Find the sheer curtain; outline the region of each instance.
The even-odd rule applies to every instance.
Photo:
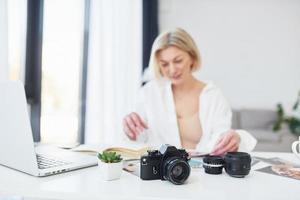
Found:
[[[26,34],[27,22],[27,1],[21,0],[0,0],[0,80],[19,80],[24,81],[25,65]]]
[[[0,0],[0,81],[8,79],[8,58],[7,60],[8,54],[8,45],[7,41],[8,41],[7,37],[8,30],[8,26],[7,21],[8,23],[7,14],[7,0]]]
[[[138,89],[140,87],[142,68],[142,0],[93,0],[91,3],[91,15],[88,71],[87,84],[86,120],[85,143],[110,143],[119,142],[123,136],[122,123],[122,118],[130,111]]]

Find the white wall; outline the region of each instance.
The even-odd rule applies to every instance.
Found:
[[[7,0],[0,0],[0,80],[3,80],[8,78],[8,61],[7,52],[8,47],[7,40]]]
[[[176,27],[182,27],[188,31],[193,36],[197,43],[203,58],[203,67],[199,75],[205,80],[207,79],[212,80],[221,88],[233,107],[238,108],[244,107],[251,108],[275,108],[276,102],[283,102],[286,106],[290,105],[295,101],[297,93],[300,89],[300,1],[296,0],[246,0],[242,1],[232,0],[191,0],[187,1],[181,0],[161,0],[159,9],[160,21],[160,30],[164,30]]]

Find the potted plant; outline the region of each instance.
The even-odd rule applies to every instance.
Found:
[[[100,169],[102,176],[104,179],[105,180],[112,180],[119,179],[121,175],[122,169],[122,160],[121,155],[120,155],[115,152],[107,151],[103,151],[102,153],[98,153],[98,166]]]
[[[287,124],[290,131],[292,133],[298,136],[300,136],[300,118],[296,116],[296,112],[297,112],[300,105],[300,91],[299,91],[297,99],[292,109],[295,114],[293,115],[295,116],[288,116],[286,115],[283,107],[282,104],[278,104],[277,107],[277,120],[274,125],[273,128],[274,131],[278,131],[282,128],[282,124]]]

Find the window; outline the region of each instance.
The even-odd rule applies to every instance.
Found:
[[[27,5],[26,1],[14,0],[7,1],[8,15],[8,55],[9,77],[10,80],[23,80],[24,78],[25,55],[26,35],[26,12]]]
[[[84,0],[44,0],[44,7],[43,36],[42,61],[42,78],[41,101],[41,142],[48,143],[65,144],[63,145],[77,143],[79,130],[80,102],[81,81],[83,42],[84,12]]]
[[[20,33],[26,42],[26,57],[25,84],[28,103],[30,104],[30,114],[34,139],[43,143],[53,143],[65,146],[72,146],[79,142],[94,142],[115,141],[122,129],[121,121],[124,113],[128,112],[140,83],[141,73],[141,45],[142,37],[141,0],[116,0],[110,1],[100,0],[31,0],[23,8],[28,10],[27,17],[27,34]],[[22,76],[22,70],[13,70],[16,78]],[[9,3],[17,7],[18,0],[13,0]],[[22,58],[18,62],[22,63]]]

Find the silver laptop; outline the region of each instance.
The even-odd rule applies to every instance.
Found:
[[[70,151],[47,145],[41,145],[35,146],[33,140],[32,131],[29,118],[24,88],[22,82],[18,81],[2,81],[0,84],[0,164],[35,176],[46,176],[86,167],[97,165],[97,158],[92,156]]]

